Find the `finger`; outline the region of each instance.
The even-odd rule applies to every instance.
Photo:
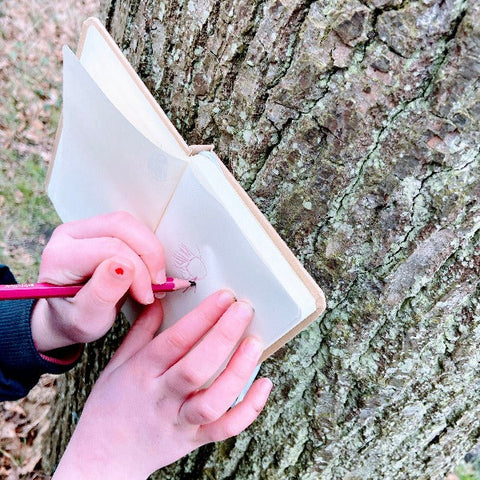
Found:
[[[242,342],[225,369],[212,385],[206,389],[202,390],[183,403],[179,413],[179,421],[182,423],[188,423],[196,425],[200,425],[213,422],[222,416],[233,403],[247,383],[255,368],[262,352],[262,344],[254,337],[246,337]]]
[[[152,365],[155,370],[157,377],[161,375],[188,352],[220,318],[235,301],[235,295],[229,290],[221,290],[209,296],[193,310],[170,327],[157,336],[154,340],[142,353],[146,357],[145,361]]]
[[[261,412],[264,407],[272,388],[272,383],[269,379],[263,378],[255,381],[242,401],[226,413],[216,421],[199,427],[196,436],[199,445],[223,440],[237,435],[251,425]]]
[[[42,255],[42,263],[39,275],[39,281],[43,282],[72,284],[81,282],[90,277],[100,263],[113,256],[125,258],[134,265],[134,276],[131,288],[132,295],[139,302],[144,304],[152,303],[153,297],[150,274],[142,260],[127,244],[117,238],[107,237],[83,239],[74,239],[64,236],[59,247],[53,242],[45,249]]]
[[[173,396],[185,397],[203,386],[214,376],[229,357],[253,317],[253,308],[248,302],[239,301],[232,304],[215,325],[189,353],[172,366],[163,376],[166,386]]]
[[[134,275],[134,267],[127,259],[115,257],[102,262],[95,271],[92,277],[76,295],[71,302],[75,307],[77,320],[77,341],[85,343],[99,338],[105,334],[114,322],[118,310],[117,305],[128,291]],[[85,338],[79,337],[82,331]]]
[[[108,365],[108,370],[113,370],[135,355],[139,351],[152,341],[161,325],[163,318],[163,308],[160,301],[156,300],[153,304],[146,306],[142,312],[133,324],[122,343],[113,356]]]
[[[126,212],[120,211],[82,220],[67,223],[62,226],[63,231],[74,238],[81,239],[99,237],[115,237],[126,243],[135,252],[140,256],[150,272],[151,278],[151,283],[163,283],[166,281],[165,270],[165,262],[162,244],[155,234],[145,225],[130,214]]]

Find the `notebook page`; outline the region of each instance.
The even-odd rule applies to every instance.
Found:
[[[63,125],[48,188],[48,193],[62,221],[69,221],[118,210],[126,210],[154,230],[164,209],[170,198],[187,163],[161,150],[141,134],[118,110],[109,100],[69,49],[64,47]]]
[[[138,85],[142,82],[133,71],[133,78],[124,65],[128,63],[125,58],[123,64],[113,49],[117,46],[110,46],[97,28],[92,24],[87,30],[80,59],[82,64],[109,99],[119,110],[143,135],[160,148],[170,154],[184,159],[188,158],[185,152],[158,113],[146,97],[147,92],[142,92]]]
[[[232,187],[217,164],[216,158],[209,152],[202,152],[192,158],[192,163],[191,167],[197,178],[209,192],[213,196],[231,213],[233,219],[248,240],[253,249],[262,257],[275,276],[297,301],[301,309],[303,319],[315,311],[316,305],[314,297],[272,241],[264,229]]]
[[[231,288],[239,299],[245,298],[251,301],[255,309],[255,318],[247,332],[261,338],[266,348],[281,337],[303,318],[301,307],[292,295],[272,272],[219,202],[200,183],[189,166],[186,170],[162,219],[156,233],[164,245],[167,270],[170,275],[195,280],[198,285],[184,292],[180,291],[169,293],[164,300],[165,319],[162,328],[166,328],[197,306],[199,302],[220,288]]]

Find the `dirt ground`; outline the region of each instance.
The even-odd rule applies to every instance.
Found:
[[[0,0],[0,262],[8,263],[20,281],[35,280],[41,251],[58,220],[45,194],[44,181],[61,107],[61,50],[63,43],[75,48],[82,21],[98,11],[98,0],[71,1],[37,0]],[[42,472],[41,455],[42,440],[48,428],[48,414],[55,392],[55,377],[46,375],[24,400],[0,403],[0,479],[46,479],[50,477]]]

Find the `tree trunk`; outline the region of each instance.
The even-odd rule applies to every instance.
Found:
[[[480,313],[479,300],[480,92],[480,4],[473,0],[321,0],[317,1],[111,0],[102,6],[102,19],[158,101],[190,144],[210,143],[322,287],[329,303],[324,316],[262,366],[262,374],[272,378],[276,387],[264,413],[250,429],[234,439],[203,448],[153,476],[159,479],[441,479],[476,443],[480,435],[479,368]],[[55,429],[64,429],[81,406],[70,396]],[[97,374],[82,367],[74,374],[80,385]],[[104,354],[91,349],[98,359]]]

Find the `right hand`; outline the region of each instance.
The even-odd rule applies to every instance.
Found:
[[[162,245],[154,233],[128,213],[117,212],[87,219],[66,223],[56,229],[43,252],[38,281],[62,285],[87,283],[74,298],[61,298],[41,299],[36,303],[32,316],[32,334],[37,349],[42,352],[78,343],[85,343],[98,339],[106,333],[113,323],[128,289],[136,301],[143,304],[150,304],[154,300],[151,284],[165,282],[165,264]]]

